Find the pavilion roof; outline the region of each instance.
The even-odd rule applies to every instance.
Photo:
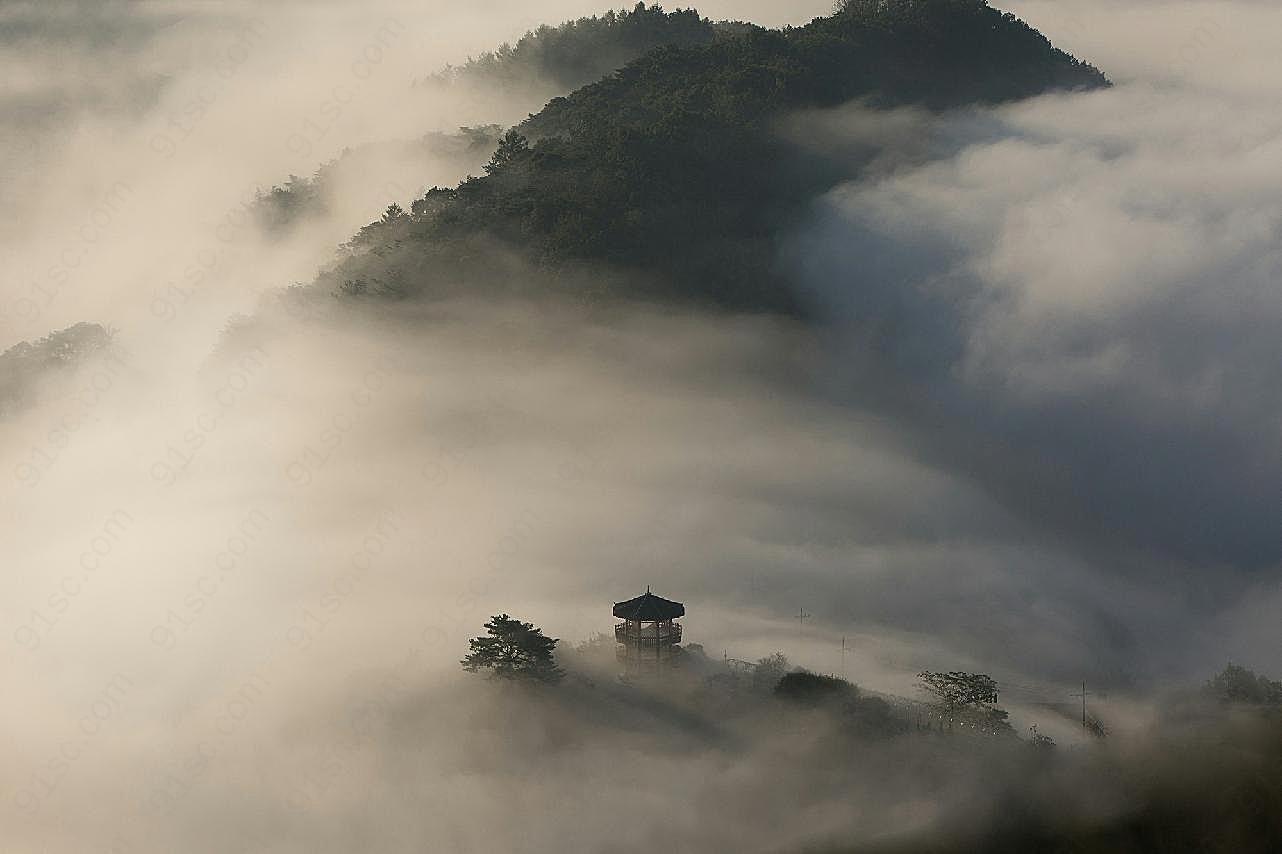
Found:
[[[613,616],[628,620],[651,621],[668,620],[685,615],[684,604],[653,595],[647,587],[647,593],[624,602],[614,603]]]

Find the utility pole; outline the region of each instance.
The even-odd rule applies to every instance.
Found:
[[[814,615],[805,612],[804,607],[799,610],[799,614],[795,616],[799,623],[799,638],[804,631],[804,621]]]
[[[847,678],[846,671],[846,656],[847,646],[846,637],[843,635],[841,646],[841,671],[843,680]]]
[[[1072,696],[1080,696],[1082,704],[1082,725],[1084,733],[1087,729],[1087,698],[1090,693],[1087,689],[1087,682],[1083,679],[1081,693]]]

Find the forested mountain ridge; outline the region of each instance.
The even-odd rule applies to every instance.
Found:
[[[737,310],[796,312],[786,281],[773,268],[778,236],[806,202],[845,177],[824,164],[804,163],[775,131],[776,120],[794,110],[835,106],[859,98],[879,107],[914,105],[935,109],[1004,102],[1055,90],[1096,88],[1108,84],[1101,72],[1055,48],[1036,30],[980,0],[852,0],[836,13],[799,28],[754,29],[699,45],[659,47],[602,80],[553,101],[504,138],[482,177],[470,178],[454,188],[434,188],[405,211],[394,204],[383,218],[361,230],[346,247],[346,256],[320,277],[319,285],[348,296],[441,294],[465,287],[529,288],[530,276],[511,276],[511,259],[533,262],[568,288],[584,286],[565,272],[587,264],[594,287],[651,299],[687,299]]]

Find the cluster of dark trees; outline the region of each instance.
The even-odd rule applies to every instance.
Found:
[[[79,364],[87,357],[108,347],[112,340],[112,332],[101,325],[82,322],[34,341],[21,342],[0,353],[0,417],[8,415],[29,404],[33,398],[37,384],[46,377]]]
[[[1212,698],[1226,703],[1247,704],[1261,706],[1282,706],[1282,682],[1269,679],[1244,667],[1230,663],[1224,670],[1208,681],[1205,690]]]
[[[256,225],[266,234],[277,237],[286,235],[303,221],[329,213],[336,175],[342,170],[358,175],[364,165],[386,158],[428,162],[444,161],[465,170],[480,162],[494,149],[504,132],[501,125],[461,126],[456,133],[432,132],[412,141],[373,143],[345,150],[335,159],[325,163],[309,178],[291,174],[284,183],[258,191],[251,206]],[[405,184],[413,187],[417,182],[408,177]]]
[[[647,299],[691,300],[737,310],[798,312],[797,302],[775,263],[777,238],[816,195],[849,175],[850,164],[799,158],[776,131],[779,118],[798,109],[834,106],[861,97],[874,106],[916,105],[936,109],[1013,100],[1053,90],[1107,86],[1101,72],[1056,49],[1037,30],[976,0],[854,0],[834,15],[783,31],[749,27],[698,44],[663,44],[592,85],[556,99],[503,138],[483,174],[450,188],[434,188],[409,207],[364,228],[345,248],[345,257],[321,276],[320,286],[339,294],[394,297],[441,294],[457,289],[551,287],[555,281],[583,296],[584,280],[600,291]],[[509,260],[515,255],[549,276],[513,275]],[[586,267],[596,274],[580,278],[568,274]]]
[[[505,43],[495,50],[470,59],[461,66],[449,66],[425,79],[420,85],[443,86],[470,83],[514,89],[529,87],[567,92],[599,79],[657,47],[665,45],[700,45],[709,43],[721,32],[733,32],[740,25],[712,23],[692,10],[677,10],[667,14],[659,4],[638,3],[632,10],[609,11],[602,15],[581,18],[555,26],[545,25],[527,33],[513,45]]]
[[[265,232],[274,236],[279,236],[288,232],[301,221],[309,217],[323,215],[329,210],[327,195],[325,191],[325,169],[337,161],[324,165],[310,179],[290,174],[285,182],[257,192],[253,204],[253,215],[258,226]]]
[[[809,708],[825,708],[839,716],[843,731],[858,738],[886,738],[906,733],[910,727],[908,721],[883,698],[865,694],[858,687],[844,679],[832,676],[811,673],[804,670],[796,670],[782,675],[773,689],[774,696],[783,701]]]

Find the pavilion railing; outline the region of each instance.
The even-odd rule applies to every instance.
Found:
[[[643,626],[625,621],[616,625],[615,631],[616,641],[628,645],[651,646],[680,643],[682,636],[682,629],[680,624],[675,622],[671,623],[670,628],[665,624],[660,631],[653,625]]]

